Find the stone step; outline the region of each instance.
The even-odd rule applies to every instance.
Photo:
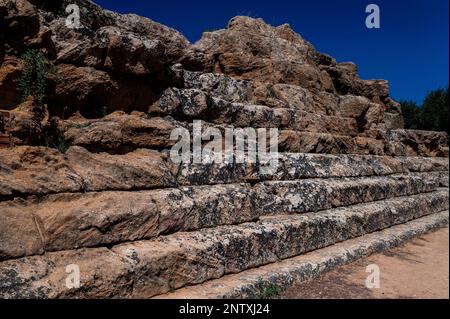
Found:
[[[448,184],[448,172],[428,172],[373,177],[351,178],[308,179],[289,181],[264,182],[255,184],[236,184],[205,186],[195,186],[135,192],[99,192],[51,195],[41,198],[19,199],[12,201],[0,202],[0,240],[5,244],[0,247],[0,260],[40,254],[46,251],[56,251],[115,244],[123,242],[153,238],[162,235],[224,225],[231,225],[254,221],[264,215],[307,213],[338,207],[383,200],[388,198],[412,195],[434,191],[440,187],[444,178]]]
[[[393,152],[397,151],[405,153],[408,156],[416,156],[422,154],[429,154],[432,156],[448,157],[448,151],[449,137],[446,132],[424,131],[418,130],[396,129],[387,130],[383,129],[372,129],[359,133],[360,138],[369,138],[388,141]]]
[[[345,206],[382,200],[388,198],[410,195],[434,191],[441,185],[441,175],[418,173],[420,174],[400,175],[394,175],[387,177],[355,178],[330,179],[324,180],[316,179],[312,179],[293,181],[279,181],[258,183],[254,186],[255,200],[258,212],[263,215],[312,212],[337,207]],[[449,181],[446,175],[444,183]]]
[[[111,298],[115,297],[136,298],[148,298],[190,285],[195,285],[230,274],[276,262],[340,242],[448,209],[448,189],[435,192],[403,198],[397,198],[375,203],[363,204],[316,213],[301,215],[266,217],[258,222],[232,226],[225,226],[191,232],[185,232],[157,238],[152,240],[127,243],[107,248],[93,248],[47,253],[41,256],[28,257],[0,262],[0,298]],[[81,287],[77,289],[68,289],[64,283],[67,277],[66,268],[69,264],[78,266],[81,274]]]
[[[65,138],[72,143],[71,145],[84,147],[92,152],[107,152],[117,154],[121,154],[128,153],[141,148],[155,149],[159,150],[172,148],[177,142],[170,139],[171,132],[177,128],[182,127],[187,127],[188,123],[183,123],[176,121],[171,118],[149,117],[142,113],[137,113],[127,114],[123,112],[116,112],[99,119],[87,119],[79,117],[69,119],[64,122],[65,132]]]
[[[273,108],[289,108],[322,115],[332,115],[346,117],[351,117],[357,119],[363,119],[369,125],[374,123],[376,124],[383,120],[384,106],[374,103],[367,98],[360,96],[346,95],[338,96],[334,94],[322,91],[313,92],[300,86],[280,83],[272,84],[257,83],[233,79],[225,74],[192,72],[184,70],[184,90],[170,88],[162,97],[162,104],[166,106],[177,105],[182,97],[185,97],[183,101],[186,104],[195,105],[199,102],[188,97],[194,94],[190,93],[196,91],[213,98],[226,100],[230,102],[266,105]]]
[[[397,247],[414,238],[448,225],[449,211],[431,215],[400,225],[395,226],[387,229],[343,242],[296,257],[291,258],[260,267],[248,270],[241,273],[228,275],[224,277],[194,286],[179,289],[174,292],[155,297],[155,299],[264,299],[271,291],[282,291],[290,286],[316,278],[325,273],[330,271],[339,266],[351,263],[359,259]]]
[[[191,233],[181,233],[172,237],[161,238],[151,242],[137,242],[118,246],[112,249],[120,255],[129,258],[133,263],[136,281],[133,290],[133,297],[145,298],[179,288],[213,279],[295,256],[388,227],[428,214],[448,209],[448,203],[444,203],[438,198],[435,203],[420,203],[421,211],[401,200],[396,202],[378,203],[370,207],[362,205],[338,210],[300,216],[275,217],[264,219],[260,222],[234,226],[223,227]],[[414,205],[419,203],[414,201]]]
[[[100,119],[89,120],[81,118],[73,118],[64,122],[66,139],[73,145],[83,147],[93,152],[127,153],[140,148],[146,148],[160,150],[172,148],[176,141],[170,139],[172,132],[178,128],[185,128],[192,132],[192,120],[187,122],[177,121],[170,117],[155,117],[149,118],[144,114],[126,114],[117,112]],[[241,120],[241,124],[234,122],[229,123],[225,120],[219,120],[203,123],[204,129],[208,127],[219,129],[221,132],[225,132],[225,128],[253,127],[268,128],[273,127],[283,129],[289,127],[305,132],[321,132],[333,134],[348,134],[354,136],[358,134],[354,119],[329,116],[320,117],[319,115],[297,112],[295,119],[292,115],[279,114],[279,122],[271,124],[264,119],[259,119],[252,115],[248,114]],[[269,109],[273,112],[280,113],[279,109]],[[285,112],[293,112],[291,109]]]
[[[392,157],[382,156],[360,155],[303,154],[297,153],[280,153],[277,166],[273,172],[267,173],[262,169],[268,166],[261,163],[257,165],[246,164],[211,164],[207,165],[191,163],[183,163],[179,165],[172,165],[172,170],[177,177],[178,185],[204,185],[248,182],[255,183],[260,181],[281,180],[291,180],[311,178],[330,178],[376,176],[383,176],[402,173],[407,174],[414,172],[440,172],[447,173],[449,169],[449,162],[447,158]]]
[[[253,183],[266,180],[287,180],[309,178],[350,177],[381,175],[416,172],[448,171],[449,167],[448,158],[381,157],[375,156],[316,154],[298,154],[280,153],[278,165],[274,174],[265,174],[259,164],[214,164],[204,165],[185,163],[181,165],[174,165],[166,153],[142,149],[122,155],[113,155],[106,153],[91,153],[81,147],[71,147],[64,155],[55,150],[43,147],[22,146],[0,150],[0,200],[9,200],[15,197],[41,196],[58,193],[145,190],[180,186],[223,184],[249,182]]]
[[[211,120],[220,113],[214,112],[205,117],[209,121],[202,124],[203,132],[210,127],[219,130],[224,137],[226,128],[237,128],[241,127],[266,128],[274,127],[279,128],[279,147],[281,151],[297,153],[352,154],[375,155],[408,156],[444,157],[448,155],[444,149],[448,144],[448,136],[444,133],[401,130],[372,129],[361,131],[357,126],[354,119],[331,116],[322,116],[296,111],[295,116],[289,115],[292,109],[269,109],[271,114],[276,112],[277,120],[271,120],[265,117],[256,115],[251,112],[241,116],[241,120],[230,115],[225,115],[223,119]],[[73,145],[83,147],[93,152],[127,153],[140,148],[145,148],[161,150],[172,148],[176,141],[170,139],[172,132],[177,128],[185,128],[192,134],[192,120],[199,118],[186,119],[182,121],[177,121],[170,117],[156,117],[150,118],[144,114],[128,114],[117,112],[100,119],[89,120],[77,118],[69,120],[64,123],[66,129],[65,136]],[[243,112],[247,109],[241,106],[236,108]],[[256,108],[266,108],[262,106],[252,106]]]
[[[351,136],[344,133],[336,134],[308,132],[304,132],[292,130],[281,130],[279,140],[279,148],[280,152],[301,153],[346,154],[401,156],[447,157],[448,153],[445,148],[448,144],[448,135],[445,133],[427,132],[403,130],[394,130],[386,132],[377,133],[377,138],[363,135],[355,136]]]
[[[66,154],[62,154],[56,150],[43,147],[36,147],[22,146],[14,148],[0,150],[0,200],[36,195],[40,196],[49,194],[99,191],[104,190],[133,190],[172,187],[177,185],[176,181],[167,166],[167,161],[161,153],[143,149],[120,156],[113,156],[105,153],[93,154],[80,147],[71,147]]]
[[[353,137],[348,135],[342,134],[314,133],[310,132],[302,132],[291,130],[280,131],[279,140],[279,148],[280,152],[297,153],[338,154],[378,155],[379,156],[387,155],[394,156],[401,156],[406,154],[394,153],[396,154],[391,153],[387,146],[386,140],[364,137]]]
[[[270,128],[289,129],[300,131],[336,134],[343,133],[353,136],[357,135],[360,131],[356,119],[351,117],[329,116],[329,115],[306,112],[295,108],[273,108],[266,106],[241,103],[233,103],[217,97],[212,97],[208,94],[200,90],[169,88],[163,95],[150,109],[150,114],[156,116],[171,116],[181,121],[203,120],[216,124],[224,124],[231,125],[242,128],[249,127]]]

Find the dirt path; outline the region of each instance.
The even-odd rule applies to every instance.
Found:
[[[336,299],[347,298],[356,299],[387,298],[391,299],[400,298],[423,298],[427,299],[444,298],[449,299],[449,229],[445,228],[434,233],[428,234],[411,242],[404,246],[356,262],[339,268],[316,280],[293,287],[287,290],[280,298],[297,299]],[[366,289],[366,279],[370,274],[366,272],[366,267],[374,264],[378,265],[380,270],[380,289]]]

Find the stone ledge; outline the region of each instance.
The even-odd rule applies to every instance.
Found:
[[[414,238],[448,225],[448,211],[416,220],[375,233],[353,239],[319,250],[310,253],[239,273],[230,275],[195,286],[183,288],[171,293],[158,296],[154,299],[249,299],[260,298],[267,287],[274,286],[283,289],[299,283],[313,279],[341,265],[348,264],[360,259],[401,245]]]
[[[32,195],[43,196],[48,194],[105,191],[134,191],[183,186],[240,183],[244,182],[255,183],[268,180],[287,180],[311,178],[379,176],[415,172],[448,171],[448,158],[381,157],[375,156],[315,154],[300,154],[280,153],[279,166],[274,175],[263,175],[260,165],[222,164],[200,165],[187,163],[180,166],[171,163],[167,153],[142,149],[123,155],[112,155],[105,153],[91,153],[81,147],[71,147],[65,155],[55,150],[43,147],[22,146],[0,150],[0,200],[9,200],[15,197],[25,198]]]
[[[180,233],[148,241],[134,242],[112,247],[112,249],[100,248],[82,249],[74,251],[66,251],[0,262],[0,297],[5,298],[147,298],[189,285],[194,285],[229,274],[275,262],[359,236],[430,214],[429,220],[447,221],[448,215],[432,214],[440,211],[448,209],[448,191],[444,190],[433,194],[415,196],[408,199],[402,198],[304,215],[267,218],[257,223],[250,223],[237,226],[227,226],[187,233]],[[65,286],[65,267],[69,264],[80,265],[82,288],[70,290]],[[409,224],[398,226],[409,233],[414,233]]]
[[[0,250],[0,260],[40,254],[46,251],[56,251],[110,245],[124,242],[154,238],[163,235],[225,225],[231,225],[254,221],[262,216],[282,214],[295,214],[321,211],[327,209],[383,200],[394,197],[407,196],[434,191],[440,186],[442,177],[439,173],[418,173],[409,175],[394,175],[386,177],[331,179],[310,179],[281,182],[265,182],[252,186],[248,184],[237,184],[187,187],[135,192],[107,192],[79,194],[64,194],[52,195],[38,199],[8,201],[0,203],[0,236],[5,247]],[[26,236],[22,236],[22,227],[28,230]]]

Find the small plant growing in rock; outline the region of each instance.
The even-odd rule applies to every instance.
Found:
[[[267,89],[267,93],[270,98],[277,98],[277,95],[273,86],[274,85],[269,85],[265,88]]]
[[[65,138],[64,132],[59,126],[56,118],[51,118],[48,124],[42,128],[42,133],[43,139],[47,147],[58,149],[61,153],[65,154],[71,145],[70,141]]]
[[[33,111],[36,122],[41,122],[45,116],[44,101],[47,84],[47,79],[49,68],[49,62],[42,53],[35,49],[29,49],[21,56],[22,64],[22,72],[19,83],[22,94],[22,100],[25,101],[28,97],[32,96],[36,104]]]
[[[19,84],[22,92],[22,97],[25,101],[29,96],[33,96],[36,99],[37,103],[42,103],[45,96],[46,85],[47,79],[48,69],[48,61],[42,53],[35,49],[29,49],[23,54],[22,54],[21,58],[23,65],[22,73]]]
[[[173,280],[169,280],[168,284],[169,286],[169,290],[170,292],[174,292],[176,290],[175,286],[175,282]]]
[[[70,146],[70,142],[65,138],[63,130],[58,126],[58,122],[56,118],[51,118],[44,126],[42,122],[44,120],[46,111],[44,101],[46,94],[48,75],[51,69],[51,64],[41,52],[35,49],[29,49],[21,55],[22,65],[22,72],[19,83],[22,94],[22,100],[24,101],[31,97],[34,99],[34,105],[32,110],[33,114],[33,120],[36,126],[40,128],[41,134],[41,141],[48,147],[58,149],[61,153],[65,153]]]
[[[277,297],[281,294],[282,290],[278,285],[270,283],[266,283],[261,278],[256,285],[259,287],[260,293],[259,291],[258,299],[271,299]]]

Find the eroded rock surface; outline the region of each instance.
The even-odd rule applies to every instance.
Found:
[[[173,292],[176,297],[189,290],[193,295],[234,297],[251,296],[261,289],[258,278],[286,284],[312,277],[339,264],[400,243],[418,234],[448,224],[448,137],[447,133],[404,130],[401,106],[389,96],[389,83],[384,80],[361,80],[355,63],[338,61],[320,52],[287,25],[272,26],[257,18],[233,17],[225,29],[205,33],[197,43],[191,44],[181,33],[147,18],[105,10],[88,0],[0,0],[0,110],[8,110],[1,138],[9,139],[14,147],[0,148],[0,298],[148,298]],[[174,129],[192,134],[195,120],[200,120],[205,132],[250,128],[278,128],[278,164],[269,174],[262,159],[246,163],[176,163],[169,154],[176,142]],[[45,68],[45,91],[43,98],[23,96],[22,74],[30,65],[21,57],[28,52],[36,54]],[[80,6],[81,28],[67,28],[65,7],[70,4]],[[81,288],[68,289],[65,283],[68,264],[81,268]]]

